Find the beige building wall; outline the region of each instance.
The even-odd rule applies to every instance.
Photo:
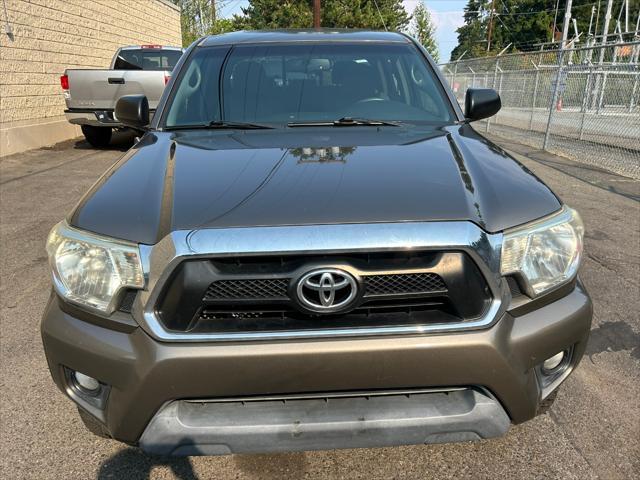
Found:
[[[79,127],[66,123],[63,113],[65,106],[59,79],[66,68],[107,68],[116,49],[120,46],[142,44],[181,45],[180,13],[178,8],[167,0],[6,0],[8,23],[13,33],[6,34],[7,19],[0,2],[0,156],[48,145],[80,135]]]

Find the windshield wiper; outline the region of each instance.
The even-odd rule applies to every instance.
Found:
[[[275,127],[259,124],[243,122],[225,121],[214,120],[206,124],[184,125],[180,125],[165,127],[166,130],[191,129],[247,129],[245,130],[254,129],[272,129]]]
[[[227,128],[232,129],[273,129],[274,127],[269,126],[261,124],[251,123],[245,122],[223,121],[213,121],[208,124],[209,128],[218,128],[223,129]]]
[[[394,122],[379,120],[362,118],[348,117],[342,117],[334,121],[300,122],[291,122],[287,124],[290,127],[325,126],[399,126],[398,122]]]

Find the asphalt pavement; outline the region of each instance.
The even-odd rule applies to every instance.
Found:
[[[265,455],[238,455],[222,457],[153,458],[118,442],[97,438],[84,429],[73,404],[51,382],[41,343],[39,323],[51,287],[44,244],[48,231],[75,205],[86,190],[129,147],[130,139],[121,137],[112,149],[93,150],[82,140],[73,141],[0,159],[0,479],[152,479],[410,478],[423,479],[434,478],[547,478],[592,479],[639,478],[640,466],[640,183],[516,144],[496,140],[544,180],[569,204],[579,210],[586,223],[586,256],[581,275],[594,301],[595,315],[587,354],[578,368],[564,384],[550,413],[512,428],[504,438],[471,443]]]

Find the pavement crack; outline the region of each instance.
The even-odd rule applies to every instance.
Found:
[[[59,168],[87,158],[96,155],[96,152],[92,152],[85,155],[83,155],[77,158],[46,168],[33,172],[32,172],[0,182],[0,185],[4,185],[26,178],[37,175],[54,170]]]
[[[593,253],[587,252],[586,254],[587,258],[588,258],[605,269],[613,273],[622,278],[627,282],[637,287],[640,286],[634,279],[630,278],[626,278],[619,272],[614,268],[613,268],[606,263],[606,261],[600,258]]]
[[[548,410],[548,414],[551,419],[562,432],[564,437],[565,437],[571,446],[585,462],[589,467],[594,474],[598,479],[602,478],[600,474],[596,470],[584,453],[581,448],[576,444],[571,435],[569,435],[567,431],[564,427],[564,424],[553,410],[553,409]]]

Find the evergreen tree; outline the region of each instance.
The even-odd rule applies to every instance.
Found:
[[[413,17],[409,33],[415,37],[427,50],[437,63],[439,60],[439,55],[438,46],[435,37],[435,27],[433,24],[430,13],[423,3],[419,3],[413,13]]]
[[[322,0],[321,21],[322,26],[332,28],[361,28],[379,30],[402,30],[409,24],[410,18],[402,5],[402,0],[356,0]],[[234,17],[235,24],[238,28],[249,29],[306,28],[311,28],[313,17],[312,0],[249,0],[249,5],[242,9],[243,15]]]
[[[237,29],[253,29],[257,30],[262,29],[295,28],[308,28],[312,26],[313,13],[312,12],[311,2],[304,0],[284,0],[280,1],[272,0],[250,0],[248,6],[241,9],[243,14],[235,16],[234,21]]]
[[[452,51],[451,56],[451,60],[455,60],[466,52],[465,56],[470,57],[482,56],[486,54],[487,27],[488,23],[487,15],[490,7],[488,0],[469,0],[464,9],[464,25],[457,29],[458,37],[458,44]]]

